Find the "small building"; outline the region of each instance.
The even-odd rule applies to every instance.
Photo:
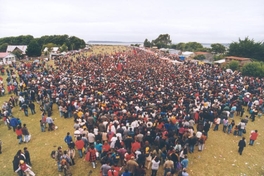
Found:
[[[169,53],[172,54],[180,55],[182,53],[181,50],[171,49],[169,49]]]
[[[58,47],[51,47],[51,51],[50,52],[54,54],[55,54],[59,53],[59,49],[61,48]],[[48,47],[45,47],[43,51],[45,52],[49,51]]]
[[[12,53],[0,52],[0,65],[8,65],[13,63],[11,62],[16,62],[16,56],[13,54]]]
[[[250,58],[246,58],[233,56],[228,56],[226,57],[225,58],[225,62],[228,63],[232,61],[238,61],[240,66],[242,66],[246,63],[252,62],[251,61],[251,59]]]
[[[214,55],[208,52],[195,52],[195,56],[200,55],[204,55],[205,56],[205,60],[212,61],[213,61],[214,57],[212,56]]]
[[[185,57],[185,58],[194,57],[195,53],[194,55],[194,52],[185,51],[184,53],[183,51],[181,55]]]
[[[221,59],[221,60],[214,61],[214,64],[216,64],[220,65],[225,63],[227,61],[225,59]]]
[[[27,45],[8,45],[6,51],[6,53],[11,53],[15,51],[19,51],[22,55],[26,55]]]

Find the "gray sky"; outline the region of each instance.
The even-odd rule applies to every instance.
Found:
[[[91,40],[125,41],[130,42],[134,41],[139,42],[143,42],[146,37],[150,40],[157,38],[159,34],[170,34],[173,43],[194,41],[206,43],[212,43],[216,42],[229,43],[248,36],[256,41],[264,41],[264,0],[187,0],[183,1],[173,0],[94,0],[29,0],[1,0],[0,13],[0,37],[24,35],[31,35],[38,37],[45,35],[60,35],[67,34],[71,36],[73,35],[83,39],[86,41]]]

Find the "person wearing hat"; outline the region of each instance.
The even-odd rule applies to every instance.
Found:
[[[26,172],[26,176],[27,175],[35,176],[35,173],[30,169],[32,168],[23,161],[25,160],[20,160],[19,162],[19,166],[17,170],[15,171],[16,173],[20,171],[21,169],[25,174]]]

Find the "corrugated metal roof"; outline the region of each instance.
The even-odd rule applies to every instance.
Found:
[[[28,45],[8,45],[7,50],[6,48],[6,52],[12,52],[17,48],[21,50],[22,52],[22,54],[26,54],[27,46]]]

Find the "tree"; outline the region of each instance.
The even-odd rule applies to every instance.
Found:
[[[201,44],[197,42],[189,42],[185,44],[185,49],[184,47],[185,51],[193,51],[193,52],[203,48],[202,44]]]
[[[239,62],[237,61],[232,61],[228,63],[228,68],[229,68],[234,71],[237,70],[239,70]]]
[[[170,46],[171,44],[170,35],[168,34],[160,34],[156,39],[152,41],[152,45],[154,45],[158,47],[159,48],[163,48],[161,47],[167,48],[169,44]]]
[[[176,49],[183,51],[185,51],[185,46],[186,44],[182,42],[180,44],[179,42],[176,46]]]
[[[225,46],[219,43],[213,43],[215,44],[211,44],[211,52],[217,54],[222,53],[220,54],[225,53],[226,48],[225,47]]]
[[[66,44],[64,43],[60,48],[60,50],[61,52],[68,51],[68,48]]]
[[[8,44],[9,43],[4,43],[0,45],[0,52],[6,52],[6,51]]]
[[[213,59],[215,60],[213,61],[217,61],[225,58],[225,55],[221,54],[216,54],[218,55],[214,55]]]
[[[238,42],[232,42],[229,47],[228,55],[233,56],[237,56],[251,58],[255,59],[259,61],[264,61],[264,46],[263,42],[256,42],[252,39],[250,39],[247,37],[243,40],[240,39],[240,37]]]
[[[203,55],[197,55],[193,58],[196,60],[205,60],[207,58]]]
[[[28,45],[33,38],[34,40],[34,37],[30,35],[19,35],[21,36],[13,37],[8,37],[0,38],[0,45],[5,44],[3,43],[8,43],[10,45]]]
[[[212,50],[210,48],[204,47],[202,48],[195,49],[197,50],[195,51],[204,52],[210,52]]]
[[[144,47],[151,47],[151,42],[147,39],[145,39],[144,43]]]
[[[175,44],[171,44],[170,47],[172,49],[176,49],[177,47],[177,45]]]
[[[85,48],[86,45],[84,40],[82,40],[74,36],[70,36],[72,37],[69,37],[69,45],[67,45],[68,47],[68,49],[74,50],[78,50],[84,48]]]
[[[40,46],[34,38],[29,44],[27,48],[26,54],[30,57],[31,56],[36,57],[41,55],[41,48]]]
[[[260,62],[253,62],[245,64],[242,68],[242,75],[245,76],[261,77],[264,77],[264,65]]]

